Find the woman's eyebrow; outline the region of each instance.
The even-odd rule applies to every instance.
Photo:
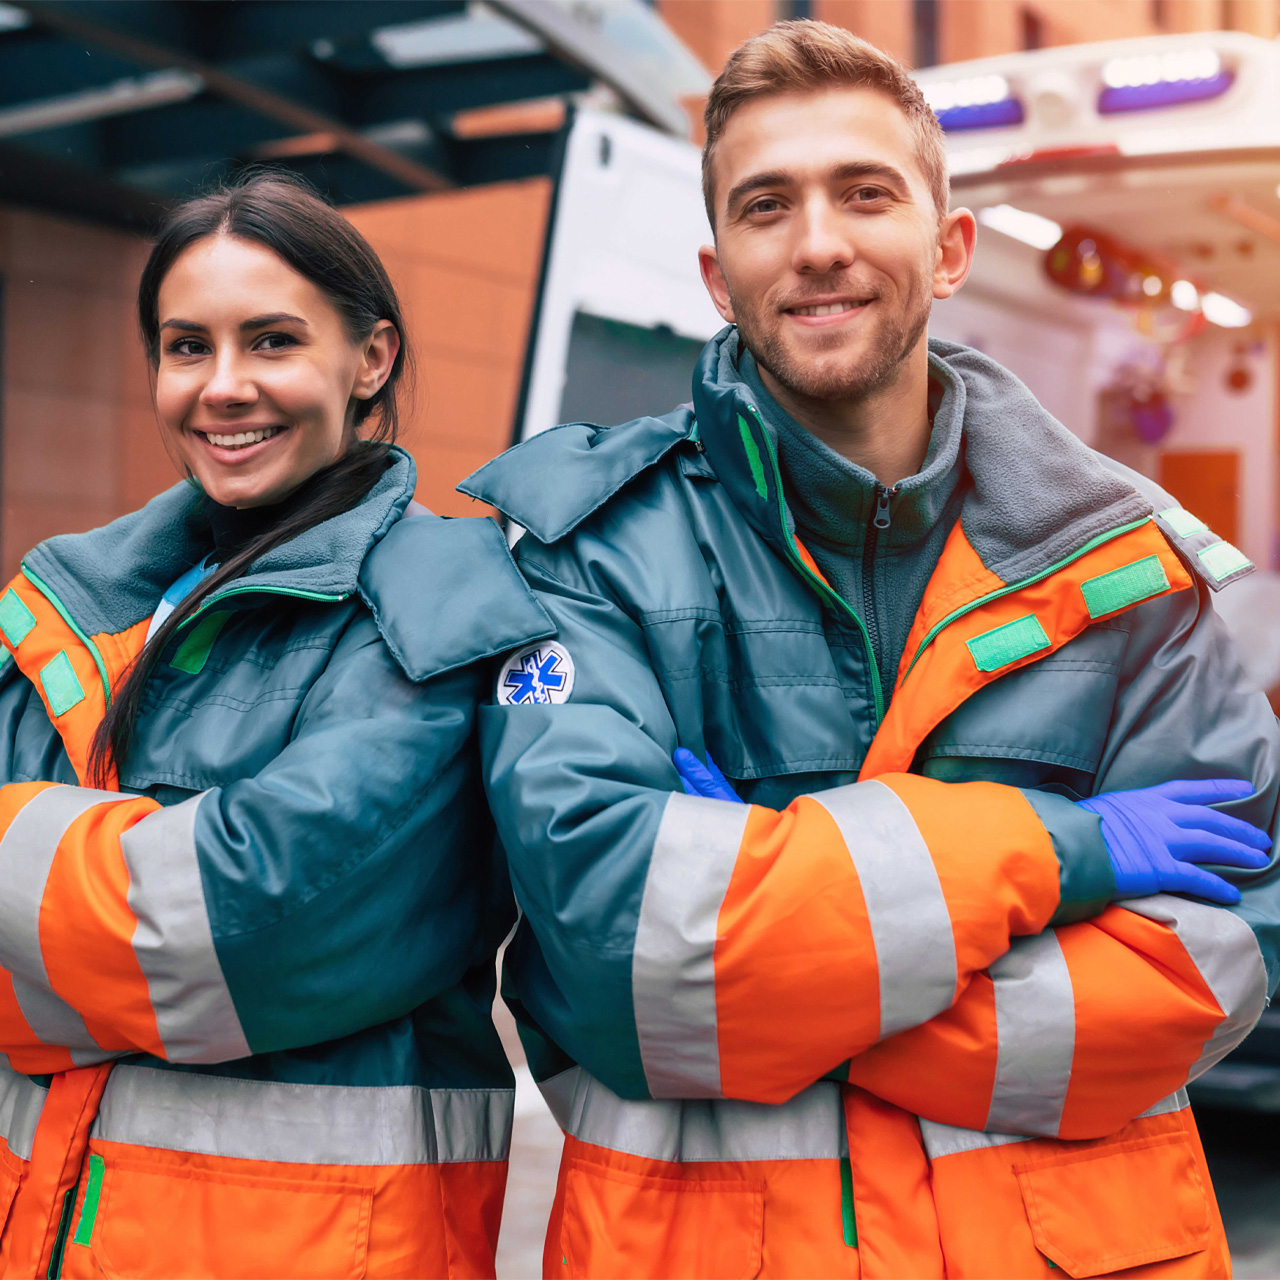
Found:
[[[164,320],[159,327],[163,329],[173,328],[187,331],[200,332],[205,331],[205,327],[197,322],[176,318]]]
[[[307,322],[304,318],[288,313],[271,313],[251,318],[243,322],[240,326],[241,331],[247,331],[281,323],[294,323],[306,326]]]

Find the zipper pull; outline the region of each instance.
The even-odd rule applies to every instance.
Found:
[[[873,522],[875,528],[882,530],[890,528],[891,523],[890,510],[890,498],[897,493],[896,487],[889,489],[877,483],[876,488],[877,504]]]

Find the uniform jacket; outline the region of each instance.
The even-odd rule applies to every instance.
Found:
[[[398,450],[363,503],[270,552],[205,602],[156,664],[116,790],[84,787],[86,748],[165,588],[212,546],[195,489],[182,483],[111,526],[39,545],[0,599],[0,629],[8,658],[0,679],[0,1070],[0,1275],[491,1276],[512,1112],[513,1081],[490,1018],[493,953],[512,916],[479,781],[474,728],[482,658],[551,629],[521,581],[494,524],[405,513],[415,486],[412,460]]]
[[[548,1276],[661,1276],[1087,1276],[1149,1264],[1152,1274],[1226,1274],[1225,1243],[1183,1087],[1248,1033],[1278,975],[1280,871],[1234,874],[1245,900],[1230,911],[1171,895],[1106,905],[1113,890],[1097,825],[1071,798],[1185,777],[1247,777],[1259,793],[1233,810],[1266,829],[1276,823],[1280,737],[1264,696],[1246,684],[1208,596],[1252,566],[1162,492],[1081,445],[1005,370],[963,346],[930,344],[944,412],[961,416],[966,488],[960,514],[928,583],[897,672],[876,672],[861,618],[828,586],[792,532],[772,440],[725,352],[726,332],[707,346],[695,376],[693,407],[611,429],[576,423],[547,432],[489,464],[463,485],[526,527],[518,562],[558,631],[505,664],[480,723],[487,787],[525,920],[508,954],[508,978],[536,1076],[568,1136],[545,1258]],[[685,796],[670,757],[677,744],[713,756],[749,805]]]

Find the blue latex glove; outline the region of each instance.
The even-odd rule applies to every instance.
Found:
[[[1116,880],[1116,898],[1137,897],[1163,892],[1183,892],[1219,904],[1231,905],[1240,902],[1240,891],[1224,879],[1194,864],[1209,863],[1254,870],[1266,867],[1271,841],[1266,833],[1244,821],[1209,808],[1209,804],[1241,799],[1255,793],[1251,783],[1230,778],[1195,781],[1175,781],[1144,789],[1102,794],[1077,802],[1080,807],[1098,814]]]
[[[673,760],[681,776],[685,792],[690,795],[723,800],[739,803],[744,803],[708,754],[707,764],[703,765],[693,752],[685,748],[678,748],[673,754]]]

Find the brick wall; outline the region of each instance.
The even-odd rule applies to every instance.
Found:
[[[0,473],[0,571],[7,581],[28,548],[55,533],[87,530],[135,508],[177,479],[152,413],[147,371],[134,321],[134,290],[148,249],[140,240],[125,233],[24,210],[0,208],[0,276],[4,284]],[[456,482],[509,444],[549,201],[550,183],[537,180],[355,208],[346,211],[383,257],[403,300],[419,373],[402,440],[419,462],[419,500],[442,514],[483,514],[485,509],[453,492]]]

